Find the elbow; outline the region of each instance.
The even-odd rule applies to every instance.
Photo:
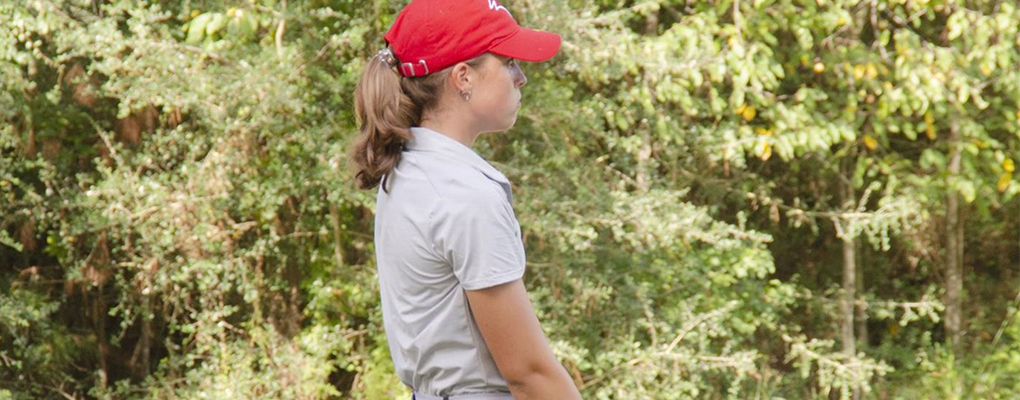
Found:
[[[558,367],[558,363],[553,363],[546,360],[529,360],[523,361],[518,365],[513,366],[503,373],[504,377],[510,387],[525,388],[531,386],[536,382],[540,382],[546,380],[555,374],[555,368]]]
[[[519,368],[511,369],[504,377],[514,397],[521,400],[543,400],[547,399],[568,400],[581,400],[581,396],[575,384],[561,364],[552,357],[545,361],[523,364]]]

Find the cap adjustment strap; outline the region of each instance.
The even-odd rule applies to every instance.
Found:
[[[418,76],[416,69],[416,64],[406,62],[401,64],[400,63],[401,72],[406,76],[410,77],[414,77]],[[419,60],[419,64],[424,68],[424,72],[422,76],[428,75],[430,73],[427,64],[425,60]]]

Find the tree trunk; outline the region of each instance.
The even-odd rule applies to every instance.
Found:
[[[950,186],[947,191],[946,230],[946,271],[945,328],[946,338],[955,354],[959,355],[958,350],[961,337],[961,305],[963,246],[962,227],[959,203],[959,195],[954,187]],[[961,155],[961,149],[959,145],[959,130],[957,124],[952,125],[950,135],[951,157],[948,169],[948,178],[952,180],[960,174]]]
[[[842,350],[848,355],[852,355],[856,354],[854,325],[855,313],[854,302],[856,294],[855,249],[855,244],[853,240],[843,240],[843,294],[840,308],[842,317],[841,334]]]
[[[840,302],[841,324],[841,332],[840,336],[843,352],[850,357],[856,356],[855,323],[857,278],[856,253],[856,238],[852,237],[845,227],[842,231],[842,253],[843,258],[842,285],[842,297]],[[841,191],[840,189],[841,210],[846,211],[854,209],[854,192],[852,182],[852,162],[844,161],[840,169]],[[854,386],[852,398],[855,400],[859,399],[860,391]],[[842,224],[841,220],[836,223]]]
[[[863,302],[856,303],[856,315],[855,319],[857,338],[857,343],[861,348],[866,347],[868,343],[867,312],[867,304]],[[859,246],[862,250],[859,255],[861,256],[856,269],[856,293],[859,295],[863,294],[865,289],[863,268],[867,265],[866,249],[862,242],[862,240],[858,239]]]
[[[154,330],[154,320],[146,317],[152,311],[152,302],[151,298],[147,298],[140,319],[140,335],[134,349],[130,360],[131,372],[132,377],[140,382],[150,374],[150,362],[152,342]]]
[[[856,255],[855,242],[844,227],[841,232],[843,269],[842,274],[842,295],[840,303],[841,327],[841,332],[840,336],[843,352],[851,356],[856,354],[854,327],[856,287]],[[847,172],[849,163],[844,162],[840,169],[840,196],[841,210],[849,210],[853,208],[853,188],[849,178],[851,174]],[[843,220],[838,220],[837,224],[842,224]]]
[[[100,380],[99,385],[103,390],[108,388],[109,369],[108,360],[110,356],[110,346],[107,339],[106,330],[106,317],[108,310],[106,303],[102,285],[99,285],[97,294],[92,304],[92,315],[95,332],[97,336],[98,348],[98,358],[100,369]]]
[[[637,165],[637,171],[635,180],[638,190],[643,193],[647,191],[650,186],[650,162],[652,151],[652,139],[649,126],[643,126],[636,124],[635,129],[639,129],[641,140],[641,144],[636,155]],[[650,12],[645,19],[644,33],[648,35],[656,35],[658,27],[658,14],[655,12]]]
[[[334,249],[334,254],[338,269],[342,269],[344,265],[344,258],[342,246],[341,230],[339,209],[335,203],[331,202],[329,207],[331,224],[333,229]]]

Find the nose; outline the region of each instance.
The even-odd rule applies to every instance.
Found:
[[[528,80],[526,76],[519,66],[515,65],[513,69],[513,80],[516,87],[519,88],[527,84]]]

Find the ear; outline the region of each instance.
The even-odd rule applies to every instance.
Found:
[[[464,62],[461,62],[454,65],[451,70],[449,79],[453,85],[453,89],[458,92],[470,91],[477,80],[477,74],[471,66]]]

